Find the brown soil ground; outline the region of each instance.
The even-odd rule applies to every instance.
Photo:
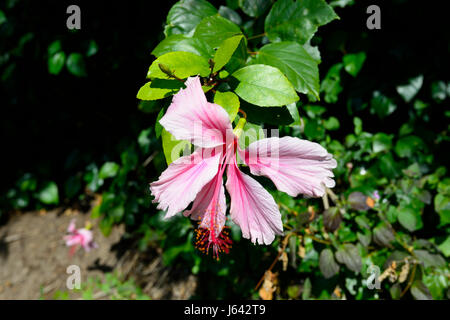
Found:
[[[183,271],[168,268],[163,265],[159,250],[150,250],[144,253],[137,251],[129,240],[124,240],[125,229],[121,227],[114,228],[108,237],[104,237],[94,223],[93,229],[94,238],[99,248],[86,252],[80,248],[71,258],[63,239],[71,219],[75,219],[77,228],[83,227],[89,219],[89,215],[76,210],[68,209],[57,209],[52,211],[30,212],[13,214],[6,225],[0,227],[0,299],[51,299],[58,290],[67,291],[66,281],[69,274],[65,272],[69,265],[79,265],[81,272],[81,281],[85,282],[89,277],[103,277],[106,272],[114,272],[126,279],[131,277],[152,299],[187,299],[194,294],[197,284],[197,280],[194,276]],[[77,295],[73,294],[70,298],[77,299]]]

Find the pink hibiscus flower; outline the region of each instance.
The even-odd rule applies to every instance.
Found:
[[[84,228],[76,229],[75,224],[75,218],[70,223],[67,230],[69,234],[64,237],[67,246],[71,247],[70,255],[74,255],[73,254],[78,246],[84,247],[85,251],[89,251],[93,248],[97,248],[97,244],[93,240],[93,236],[92,231],[88,230]]]
[[[165,217],[167,219],[182,211],[184,215],[201,221],[197,235],[197,245],[206,252],[212,246],[214,255],[218,258],[218,253],[223,251],[228,252],[231,242],[223,231],[226,218],[226,207],[225,190],[222,178],[226,170],[227,179],[226,187],[231,199],[230,210],[231,220],[240,227],[244,238],[250,239],[253,243],[269,245],[277,235],[282,235],[283,227],[279,208],[270,193],[262,187],[260,183],[239,169],[236,154],[247,164],[252,174],[265,176],[271,179],[279,190],[285,192],[294,197],[300,194],[312,197],[319,197],[323,195],[326,187],[334,187],[335,183],[331,169],[336,168],[336,161],[323,147],[316,143],[291,137],[273,137],[259,140],[252,143],[243,151],[237,143],[246,119],[241,118],[234,131],[227,112],[221,106],[207,101],[198,77],[187,78],[185,89],[181,89],[174,97],[166,113],[160,120],[160,124],[178,140],[189,140],[197,149],[190,155],[181,157],[174,161],[161,175],[158,180],[150,184],[150,190],[159,209],[167,211]],[[191,210],[185,210],[192,201]]]

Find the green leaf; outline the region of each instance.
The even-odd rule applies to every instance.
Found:
[[[164,154],[166,159],[167,165],[170,165],[174,161],[180,157],[183,152],[187,147],[189,150],[191,145],[189,141],[183,140],[177,140],[167,131],[164,128],[161,133],[162,142]]]
[[[103,179],[99,179],[98,174],[98,169],[96,165],[95,164],[91,164],[86,168],[86,172],[83,177],[84,180],[87,184],[87,188],[94,192],[98,190],[98,188],[102,186],[104,182]]]
[[[333,0],[330,2],[330,6],[334,8],[335,7],[339,7],[344,8],[344,7],[353,5],[355,2],[355,0]]]
[[[323,224],[326,230],[330,232],[333,232],[338,229],[341,223],[342,219],[342,217],[339,208],[335,207],[330,207],[323,212]]]
[[[303,44],[310,40],[317,30],[319,26],[325,25],[331,21],[338,18],[333,9],[323,0],[300,0],[296,1],[290,0],[280,0],[275,2],[265,20],[265,30],[270,41],[275,42],[286,41],[295,41]]]
[[[324,121],[324,127],[328,130],[332,131],[333,130],[338,130],[340,126],[339,120],[335,117],[330,117]]]
[[[391,152],[387,152],[389,153],[384,154],[383,153],[379,159],[378,164],[380,170],[384,176],[391,178],[397,177],[399,173],[398,164],[394,159]]]
[[[393,300],[397,300],[401,297],[401,293],[402,291],[401,287],[399,283],[396,283],[391,287],[389,291],[390,291],[391,297]]]
[[[373,233],[373,238],[374,242],[382,246],[391,248],[392,247],[391,242],[395,240],[395,236],[393,232],[391,227],[387,224],[385,223],[381,223],[376,227],[374,228]]]
[[[242,38],[237,48],[231,57],[229,62],[225,65],[225,69],[220,72],[227,71],[229,75],[230,74],[242,67],[245,66],[248,58],[247,46],[247,42],[245,37],[243,38]]]
[[[164,108],[162,108],[159,112],[156,119],[155,126],[155,134],[158,139],[161,135],[163,128],[161,124],[160,125],[159,120],[163,117],[165,112]]]
[[[29,173],[25,173],[17,182],[16,184],[22,192],[23,191],[32,191],[36,190],[37,183],[37,179],[32,175]]]
[[[358,273],[361,271],[362,265],[362,260],[358,250],[356,246],[352,244],[343,244],[335,254],[336,258],[337,261],[346,265],[347,267],[348,268],[354,272]]]
[[[391,150],[392,146],[392,140],[393,136],[385,134],[386,133],[379,132],[373,136],[372,145],[372,149],[374,153]]]
[[[332,250],[327,248],[321,251],[319,259],[319,267],[321,271],[325,278],[330,278],[337,274],[339,271],[339,265],[336,263]]]
[[[439,250],[444,254],[444,256],[448,258],[450,255],[450,236],[447,236],[446,240],[440,244],[438,246]]]
[[[182,80],[191,76],[199,75],[205,77],[209,75],[210,71],[210,67],[207,59],[192,53],[188,52],[176,51],[178,52],[170,52],[161,56],[152,63],[147,74],[147,78],[151,78],[170,79],[170,77],[160,69],[160,64],[171,71],[176,76]]]
[[[44,186],[40,191],[38,194],[38,199],[43,203],[48,205],[55,204],[55,205],[59,203],[59,199],[58,188],[55,182],[49,182],[44,185]]]
[[[412,135],[404,137],[403,137],[398,140],[395,146],[395,151],[399,157],[405,158],[409,158],[414,154],[415,154],[417,149],[422,149],[424,145],[423,141],[419,137]]]
[[[297,105],[296,103],[292,103],[286,106],[286,107],[294,121],[289,125],[292,126],[297,126],[301,127],[302,125],[302,120],[301,120]]]
[[[155,79],[152,81],[147,83],[139,89],[137,96],[138,99],[143,100],[155,100],[162,99],[166,97],[170,96],[178,92],[181,87],[183,87],[183,83],[177,80],[159,79]]]
[[[320,88],[320,92],[325,92],[324,99],[327,103],[337,103],[339,93],[343,90],[342,86],[340,84],[341,79],[340,72],[344,65],[341,63],[339,63],[334,65],[330,68],[322,82]]]
[[[185,34],[191,37],[196,27],[203,18],[217,14],[217,9],[206,0],[182,0],[173,5],[167,16],[166,24],[164,32],[167,37],[174,34]]]
[[[49,57],[52,56],[56,53],[62,50],[61,40],[57,40],[55,41],[54,41],[49,45],[47,49],[48,55]]]
[[[403,98],[406,103],[410,102],[418,92],[422,86],[423,82],[423,75],[420,75],[416,77],[409,80],[408,84],[395,87],[399,95]]]
[[[148,136],[151,134],[152,130],[151,126],[150,128],[146,129],[141,131],[138,137],[138,142],[139,146],[143,152],[144,154],[148,152],[151,142],[151,138]]]
[[[214,96],[214,102],[224,108],[227,112],[229,116],[231,122],[234,120],[238,112],[240,105],[239,99],[234,93],[230,92],[224,92],[216,91],[216,92]]]
[[[361,192],[357,191],[349,194],[348,199],[348,203],[352,209],[360,211],[365,211],[369,209],[370,208],[367,203],[367,196]]]
[[[434,207],[436,211],[439,214],[440,218],[440,225],[446,225],[450,223],[450,196],[445,195],[445,194],[440,193],[435,196],[434,201]]]
[[[370,230],[365,230],[363,233],[359,232],[357,232],[357,237],[359,241],[363,246],[367,248],[371,242],[372,234]]]
[[[68,199],[72,199],[81,189],[82,187],[81,182],[79,177],[75,176],[70,176],[72,177],[69,177],[65,184],[65,195]]]
[[[121,157],[122,167],[125,172],[127,172],[136,168],[138,161],[139,161],[137,151],[134,145],[130,145],[128,148],[121,153]]]
[[[375,91],[372,98],[370,103],[371,113],[373,113],[377,114],[380,118],[384,118],[392,113],[397,109],[397,105],[389,98],[382,94],[378,91]]]
[[[302,300],[308,300],[311,294],[312,286],[311,282],[309,278],[306,278],[305,282],[304,280],[302,295]]]
[[[258,124],[288,125],[293,124],[295,120],[286,106],[278,107],[265,107],[263,112],[261,112],[261,107],[249,103],[245,101],[241,101],[240,100],[241,104],[240,108],[247,113],[247,121]]]
[[[143,100],[139,102],[138,107],[139,110],[145,113],[152,113],[159,112],[160,108],[161,110],[161,105],[155,100]]]
[[[413,297],[417,300],[431,300],[433,299],[431,294],[429,290],[421,280],[415,280],[412,285],[410,291]]]
[[[310,93],[319,99],[319,77],[318,64],[301,45],[295,42],[281,42],[266,45],[261,48],[255,60],[255,64],[266,64],[277,68],[284,73],[297,91],[305,94]]]
[[[311,42],[308,42],[304,44],[303,47],[310,56],[319,64],[321,63],[321,55],[318,46],[313,46],[309,43]]]
[[[439,103],[446,99],[447,96],[450,96],[450,92],[448,92],[448,86],[442,81],[436,81],[432,83],[431,88],[432,99]]]
[[[354,77],[358,76],[357,75],[360,71],[363,65],[366,58],[366,56],[365,52],[361,52],[357,53],[351,54],[346,54],[343,58],[344,68],[348,73]]]
[[[98,46],[95,40],[90,40],[89,45],[89,46],[86,52],[86,56],[89,57],[95,55],[98,51]]]
[[[214,56],[214,65],[213,72],[216,72],[226,65],[229,61],[243,38],[243,35],[237,35],[239,36],[234,36],[223,41],[219,48],[217,50]]]
[[[438,193],[442,193],[448,195],[450,195],[450,178],[448,177],[446,177],[438,183],[437,189]]]
[[[1,9],[0,11],[0,26],[7,21],[7,19],[3,11]]]
[[[422,280],[425,285],[429,290],[434,300],[440,300],[444,299],[447,290],[449,285],[448,284],[448,280],[446,280],[446,275],[444,272],[440,272],[440,269],[436,272],[428,273],[423,276]]]
[[[243,149],[247,148],[250,144],[254,142],[265,138],[264,130],[261,126],[248,122],[246,122],[242,133],[239,139],[238,143],[240,148]]]
[[[242,19],[238,13],[232,9],[226,6],[220,6],[219,9],[219,15],[225,18],[238,25],[241,25],[242,23]]]
[[[86,72],[83,55],[79,53],[71,53],[68,57],[66,61],[66,65],[69,72],[78,77],[83,77],[87,75]]]
[[[370,220],[365,216],[357,216],[355,219],[355,221],[358,225],[359,226],[364,230],[365,229],[370,230]]]
[[[411,207],[407,206],[408,207],[400,207],[398,210],[398,220],[401,225],[411,232],[421,229],[423,225],[422,219],[420,214],[418,211]]]
[[[113,162],[107,162],[103,164],[99,172],[99,178],[102,179],[110,178],[116,176],[116,175],[118,172],[120,167],[117,163]]]
[[[178,51],[189,52],[208,59],[214,57],[214,50],[208,44],[201,40],[196,38],[192,38],[182,34],[175,34],[168,37],[161,41],[151,53],[157,57],[159,57],[170,52],[174,52]]]
[[[322,139],[325,135],[325,130],[323,125],[316,119],[305,119],[305,122],[304,133],[308,139],[313,140],[318,140]]]
[[[112,217],[108,217],[110,216],[104,218],[100,221],[99,226],[100,230],[105,237],[109,236],[112,230],[113,222]]]
[[[48,70],[50,74],[54,74],[55,75],[59,74],[63,67],[65,62],[66,56],[64,52],[60,51],[51,56],[48,60]]]
[[[271,4],[271,0],[239,0],[239,5],[243,12],[250,16],[255,18],[260,16],[269,8]]]
[[[234,36],[241,33],[240,28],[235,24],[229,20],[217,15],[205,18],[200,22],[196,28],[194,33],[194,37],[200,39],[204,41],[209,45],[214,48],[218,47],[224,40]]]
[[[250,103],[260,106],[283,106],[297,101],[300,99],[288,79],[276,68],[267,65],[255,64],[239,69],[231,75],[240,81],[240,82],[234,91],[243,99]]]
[[[437,254],[432,254],[425,250],[414,250],[415,255],[420,261],[424,263],[425,268],[430,267],[444,267],[446,266],[446,262],[444,258],[441,255]]]

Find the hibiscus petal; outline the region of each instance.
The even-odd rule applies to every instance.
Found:
[[[181,89],[173,98],[172,102],[164,116],[160,119],[160,124],[178,140],[189,140],[195,145],[206,148],[218,146],[224,144],[227,136],[227,132],[232,132],[232,127],[227,112],[219,105],[207,102],[207,101],[200,82],[199,77],[187,78],[185,89]]]
[[[254,243],[269,245],[274,239],[276,234],[281,235],[283,231],[281,216],[278,207],[273,198],[258,182],[249,176],[241,172],[235,162],[228,166],[226,187],[231,199],[230,212],[233,222],[240,226],[244,238],[250,239]]]
[[[184,210],[195,198],[204,185],[213,179],[218,170],[221,153],[217,153],[211,156],[205,156],[206,152],[202,149],[189,156],[182,157],[173,162],[169,166],[161,175],[158,180],[150,184],[150,191],[156,198],[152,201],[160,203],[157,208],[163,210],[168,210],[164,218],[167,219]]]
[[[72,219],[70,222],[70,223],[67,230],[70,234],[71,233],[75,232],[76,228],[75,225],[75,219]]]
[[[335,186],[334,175],[331,169],[337,166],[336,160],[320,144],[292,137],[277,138],[273,137],[259,140],[250,144],[244,155],[241,151],[240,156],[245,158],[245,162],[248,164],[252,174],[267,176],[272,180],[278,189],[294,197],[299,194],[303,194],[313,197],[320,197],[324,195],[325,191],[325,186],[331,188]]]
[[[78,230],[78,233],[80,237],[80,243],[86,251],[89,251],[90,247],[90,246],[91,241],[92,243],[93,237],[92,231],[91,231],[84,228]]]
[[[191,209],[183,212],[186,217],[189,216],[194,220],[201,220],[200,227],[210,229],[211,231],[211,216],[214,215],[213,222],[214,231],[216,236],[220,234],[225,224],[226,218],[226,206],[225,189],[223,185],[222,175],[219,171],[215,178],[205,185],[199,193],[198,193]],[[217,192],[216,198],[214,200],[214,193]]]
[[[81,237],[78,235],[71,235],[67,236],[64,236],[64,239],[66,243],[66,246],[71,246],[82,243],[81,242]]]

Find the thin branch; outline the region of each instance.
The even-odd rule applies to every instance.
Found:
[[[284,238],[282,243],[282,247],[279,251],[276,257],[270,266],[263,275],[257,284],[254,290],[258,290],[264,279],[264,276],[267,271],[271,271],[279,259],[282,254],[285,250],[287,246],[288,242],[288,240],[292,235],[296,235],[296,233],[291,232]]]
[[[266,36],[266,35],[265,31],[264,33],[253,36],[247,38],[247,40],[251,40],[265,36]]]
[[[311,238],[314,241],[324,244],[330,245],[333,244],[329,241],[317,238],[317,237],[307,234],[306,234],[303,236]]]
[[[415,264],[411,272],[411,274],[407,285],[403,291],[402,292],[400,296],[401,299],[404,296],[411,286],[413,282],[415,274],[417,268],[417,264]]]
[[[159,152],[158,150],[156,151],[154,151],[142,164],[143,167],[149,166],[148,165],[154,158]]]

